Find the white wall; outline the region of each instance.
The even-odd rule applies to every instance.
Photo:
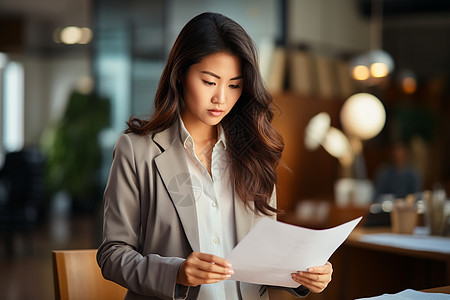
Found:
[[[24,110],[25,122],[24,126],[25,132],[25,146],[33,146],[37,145],[42,131],[45,125],[49,115],[48,106],[49,108],[49,97],[48,93],[49,83],[49,75],[47,69],[46,62],[41,59],[30,57],[22,58],[25,72]]]
[[[25,71],[25,79],[24,104],[25,110],[24,114],[25,118],[25,146],[38,146],[42,132],[49,123],[58,120],[63,114],[71,91],[80,77],[90,75],[90,62],[87,55],[78,55],[73,57],[41,58],[30,56],[15,56],[10,58],[22,63]]]
[[[279,27],[279,1],[275,0],[230,0],[226,1],[220,0],[195,0],[191,1],[179,0],[174,0],[169,3],[168,16],[169,48],[171,47],[182,27],[191,19],[200,13],[209,11],[223,14],[237,22],[244,28],[259,46],[265,38],[275,39],[278,33]]]
[[[354,0],[288,0],[288,42],[293,45],[304,44],[308,46],[314,51],[329,54],[344,52],[364,52],[370,49],[370,24],[369,20],[361,16],[357,10],[357,2]]]
[[[77,56],[57,59],[50,59],[48,62],[49,86],[51,87],[49,97],[49,120],[52,121],[60,119],[64,113],[68,100],[70,94],[75,87],[78,80],[82,77],[91,76],[90,61],[87,55],[81,55]]]

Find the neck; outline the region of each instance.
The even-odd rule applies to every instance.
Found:
[[[184,125],[193,139],[195,144],[200,144],[209,143],[217,139],[217,128],[215,124],[215,126],[207,125],[200,121],[189,120],[189,119],[182,116],[182,118]]]

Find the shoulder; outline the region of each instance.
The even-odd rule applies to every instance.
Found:
[[[133,132],[123,133],[118,139],[114,151],[117,152],[123,150],[133,153],[138,156],[143,155],[152,157],[163,152],[173,145],[175,141],[180,141],[179,127],[177,122],[176,123],[161,131],[155,132],[151,132],[145,135],[141,135]]]
[[[146,135],[144,136],[133,133],[125,133],[121,134],[117,140],[113,153],[114,156],[130,156],[139,157],[146,153],[146,154],[150,153],[155,152],[155,154],[160,153],[158,146],[155,143],[152,138],[153,134]]]
[[[116,143],[115,148],[121,149],[132,148],[137,148],[142,147],[147,145],[147,146],[152,143],[152,135],[147,135],[143,136],[133,133],[123,133],[118,138]]]

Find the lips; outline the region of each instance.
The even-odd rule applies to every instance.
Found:
[[[209,113],[214,116],[217,117],[221,116],[224,112],[223,110],[212,109],[207,111],[209,112]]]

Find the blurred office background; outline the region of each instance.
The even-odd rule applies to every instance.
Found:
[[[285,210],[284,221],[315,228],[334,226],[359,215],[369,214],[369,205],[413,194],[418,202],[422,191],[439,189],[450,192],[450,89],[450,2],[443,0],[282,0],[209,1],[155,0],[0,0],[0,289],[3,299],[49,299],[54,298],[50,251],[54,249],[97,248],[101,240],[101,216],[102,194],[107,179],[114,144],[131,114],[146,115],[151,114],[152,100],[169,51],[179,31],[188,20],[202,11],[220,12],[239,22],[254,39],[260,54],[261,71],[274,98],[275,125],[285,138],[286,148],[283,159],[287,167],[279,167],[278,206]],[[348,121],[342,112],[347,99],[356,93],[369,93],[380,99],[382,113],[376,134],[367,138],[353,136],[345,125]],[[416,180],[401,187],[382,186],[381,174],[396,156]],[[374,76],[367,61],[378,58],[368,56],[382,49],[381,60],[388,54],[386,75]],[[450,277],[448,268],[444,279],[412,280],[409,288],[420,289],[447,284]],[[318,131],[309,131],[311,120],[320,113],[326,113]],[[331,289],[334,294],[318,296],[315,299],[337,299],[343,295],[336,283]],[[375,112],[370,106],[354,113],[370,119]],[[376,225],[390,225],[385,214],[374,221]],[[330,131],[338,132],[337,142],[326,134]],[[342,274],[340,280],[352,281],[351,274]],[[367,67],[358,73],[357,66]],[[371,292],[382,294],[382,288]]]

